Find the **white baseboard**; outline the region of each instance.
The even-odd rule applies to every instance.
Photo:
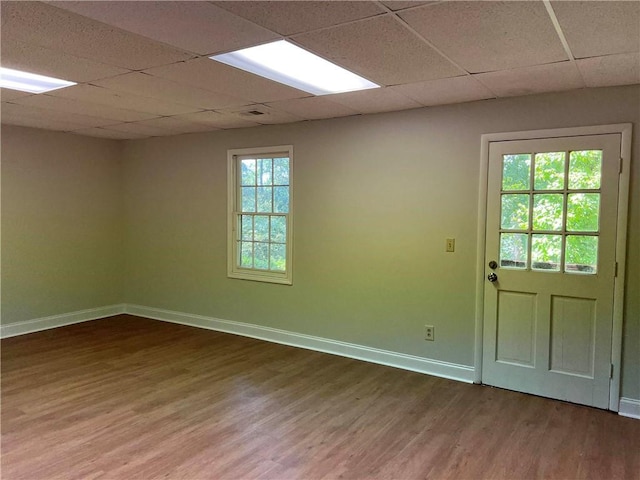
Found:
[[[640,400],[622,397],[620,399],[619,409],[618,413],[623,416],[638,419],[640,419]]]
[[[6,338],[40,331],[68,325],[107,317],[124,313],[125,309],[125,304],[117,304],[96,308],[45,317],[36,319],[0,325],[0,338]]]
[[[474,367],[451,363],[395,352],[308,335],[245,323],[225,320],[215,318],[136,305],[125,305],[125,313],[148,318],[244,336],[281,344],[322,352],[389,366],[469,383],[473,383],[474,375]]]
[[[308,335],[251,324],[137,305],[117,304],[107,306],[45,317],[31,320],[0,325],[0,338],[6,338],[98,319],[125,313],[152,319],[234,334],[350,358],[469,383],[474,381],[474,367],[462,365],[395,352]],[[619,415],[640,420],[640,400],[636,399],[621,397],[619,405]]]

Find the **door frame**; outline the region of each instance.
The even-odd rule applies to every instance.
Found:
[[[602,134],[621,134],[621,172],[619,177],[615,259],[618,267],[614,283],[613,315],[611,361],[613,368],[609,392],[609,410],[619,411],[622,349],[622,337],[625,281],[627,232],[631,151],[632,123],[617,124],[511,132],[483,134],[481,138],[481,151],[479,181],[476,278],[474,383],[482,384],[483,332],[484,321],[485,259],[488,183],[489,151],[490,144],[494,142],[597,135]]]

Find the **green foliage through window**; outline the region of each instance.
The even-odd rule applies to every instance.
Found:
[[[533,231],[558,231],[562,230],[563,224],[563,194],[533,194]]]
[[[507,155],[503,155],[500,225],[502,232],[500,238],[500,263],[502,267],[529,268],[536,270],[560,271],[564,249],[564,272],[596,273],[597,269],[599,220],[601,195],[599,191],[601,181],[602,151],[598,150],[569,151],[567,164],[567,152],[551,152]]]
[[[241,210],[238,214],[238,228],[237,243],[238,265],[242,268],[279,272],[286,272],[287,244],[287,215],[290,209],[290,158],[279,156],[268,158],[243,158],[238,163],[240,172],[237,202]]]
[[[599,189],[601,182],[602,154],[602,150],[589,150],[587,151],[573,151],[570,153],[569,174],[569,189]]]
[[[547,153],[539,153],[535,155],[534,184],[535,190],[560,190],[564,188],[565,164],[565,152],[549,152]]]
[[[519,154],[515,155],[504,155],[503,160],[503,167],[502,190],[504,191],[519,190],[528,190],[530,186],[530,178],[531,158],[531,154]]]
[[[529,200],[530,196],[527,194],[505,194],[502,196],[501,221],[501,228],[512,230],[526,230],[529,225]]]

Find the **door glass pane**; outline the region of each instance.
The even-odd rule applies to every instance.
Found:
[[[600,193],[576,193],[574,194],[568,194],[567,205],[567,231],[593,232],[598,232],[599,219]]]
[[[241,192],[242,200],[241,198],[242,212],[255,212],[256,210],[255,202],[256,202],[256,187],[242,187]]]
[[[270,251],[270,269],[278,271],[286,271],[286,248],[284,244],[271,244]]]
[[[515,154],[513,155],[503,155],[502,191],[516,190],[528,190],[530,187],[530,178],[531,158],[531,154]]]
[[[559,271],[560,269],[562,242],[562,235],[532,234],[532,248],[531,255],[532,269],[536,270]]]
[[[258,185],[272,185],[272,159],[259,159],[257,166],[257,175],[256,177]]]
[[[570,153],[569,168],[569,189],[599,189],[601,184],[602,154],[602,150],[586,150],[584,151],[573,151]]]
[[[240,257],[240,266],[242,267],[253,268],[253,242],[241,242]]]
[[[598,236],[593,236],[570,235],[566,237],[565,272],[593,274],[597,273],[598,247]]]
[[[251,186],[256,184],[256,160],[252,159],[241,160],[241,184],[244,186]]]
[[[529,194],[503,194],[501,200],[501,228],[505,229],[522,230],[526,230],[529,225]]]
[[[525,269],[527,267],[528,253],[528,234],[502,233],[500,236],[500,266],[505,267]]]
[[[563,194],[534,194],[533,199],[533,217],[532,222],[534,230],[545,230],[558,231],[562,229],[563,219]]]
[[[549,152],[547,153],[539,153],[535,155],[534,184],[534,190],[562,190],[564,187],[565,165],[565,152]]]

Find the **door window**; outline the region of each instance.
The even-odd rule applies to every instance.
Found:
[[[597,274],[602,166],[602,150],[580,150],[576,151],[534,152],[502,155],[502,164],[500,231],[500,266],[504,268],[553,272]]]

